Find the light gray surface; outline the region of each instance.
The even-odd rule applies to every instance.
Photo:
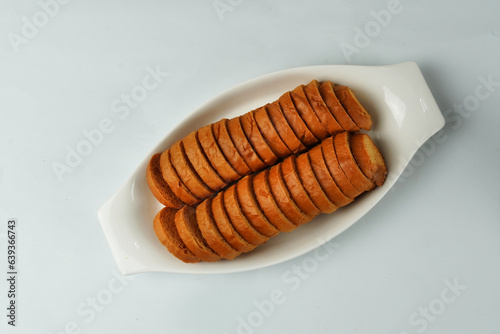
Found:
[[[0,251],[2,275],[7,275],[7,220],[18,218],[18,245],[17,328],[8,327],[6,315],[1,317],[0,330],[15,333],[131,333],[144,332],[185,333],[500,333],[500,268],[500,220],[499,197],[500,138],[498,133],[500,96],[500,8],[497,1],[358,1],[354,3],[339,1],[142,1],[74,1],[57,5],[54,0],[4,2],[0,4],[0,90],[1,132],[0,189]],[[231,86],[266,73],[298,66],[329,64],[384,65],[405,61],[417,61],[448,122],[441,136],[433,138],[411,163],[403,177],[378,205],[359,222],[328,244],[332,253],[319,258],[314,252],[272,267],[239,274],[199,276],[172,274],[142,274],[125,278],[119,275],[96,216],[98,208],[119,188],[153,146],[203,102]],[[81,161],[73,161],[72,172],[57,177],[53,163],[66,164],[68,148],[75,149],[87,137],[83,134],[103,124],[108,131]],[[159,70],[158,85],[147,80],[150,88],[142,101],[129,107],[121,101],[123,94],[139,93],[149,71]],[[1,309],[7,308],[7,280],[0,282]]]

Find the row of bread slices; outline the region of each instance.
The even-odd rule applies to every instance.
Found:
[[[333,136],[328,137],[308,151],[287,157],[283,161],[261,171],[244,177],[237,182],[197,205],[187,205],[179,209],[165,207],[154,218],[154,229],[158,238],[174,256],[187,263],[202,261],[212,262],[221,259],[233,259],[239,255],[252,250],[280,232],[288,232],[311,220],[320,213],[331,213],[348,204],[361,194],[383,184],[386,178],[387,172],[384,159],[368,134],[342,132]]]
[[[372,124],[371,117],[358,100],[351,89],[346,86],[336,86],[330,81],[320,82],[313,80],[306,85],[301,85],[281,95],[278,100],[234,118],[221,120],[198,129],[175,143],[166,150],[153,156],[147,170],[148,185],[156,198],[167,207],[180,208],[186,204],[191,205],[197,204],[245,176],[272,166],[289,156],[303,152],[330,136],[343,131],[355,132],[361,129],[369,130]]]

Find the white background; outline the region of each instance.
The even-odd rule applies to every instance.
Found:
[[[500,102],[500,4],[496,1],[337,1],[76,1],[60,4],[52,0],[0,1],[0,277],[7,276],[7,220],[18,219],[18,245],[17,327],[7,326],[8,285],[4,277],[0,281],[0,333],[313,333],[500,333],[500,179],[498,175],[500,164],[499,108]],[[317,261],[313,252],[276,266],[237,274],[196,276],[179,274],[146,273],[123,278],[118,271],[97,219],[97,210],[122,184],[157,143],[200,104],[233,85],[267,73],[299,66],[330,64],[384,65],[407,61],[417,61],[447,121],[441,139],[418,153],[399,182],[368,215],[334,240],[334,252],[322,261]],[[112,128],[87,156],[58,178],[52,165],[65,162],[69,149],[74,149],[103,119],[110,119]],[[149,69],[165,72],[157,87],[125,114],[115,112],[123,96],[141,84]],[[487,88],[482,81],[493,82]]]

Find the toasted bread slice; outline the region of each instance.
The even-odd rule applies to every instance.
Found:
[[[196,208],[192,206],[185,206],[177,212],[174,218],[177,231],[187,248],[201,260],[208,262],[214,262],[220,259],[219,255],[212,250],[203,237],[199,229],[196,217]]]
[[[224,190],[224,204],[230,220],[234,227],[243,238],[244,239],[251,244],[255,245],[259,245],[265,243],[269,238],[257,231],[248,220],[241,209],[240,202],[237,196],[236,187],[235,183],[228,188]]]
[[[290,156],[284,160],[281,164],[281,169],[284,180],[287,187],[292,197],[299,208],[307,215],[313,217],[321,213],[321,212],[311,199],[304,187],[300,179],[296,169],[296,164],[295,162],[296,156]]]
[[[227,184],[213,167],[204,152],[199,140],[198,131],[194,131],[182,139],[183,146],[187,156],[191,164],[203,182],[213,191],[217,191],[225,187]]]
[[[278,101],[274,101],[273,103],[268,104],[265,106],[271,121],[278,134],[285,144],[290,151],[295,154],[306,150],[306,148],[296,135],[294,131],[290,126],[281,109],[280,105]]]
[[[212,198],[209,197],[197,206],[196,211],[196,217],[199,229],[203,237],[212,250],[213,250],[222,258],[230,260],[241,254],[241,253],[232,247],[224,238],[220,232],[215,222],[212,210]]]
[[[207,186],[200,177],[197,173],[187,157],[184,146],[182,141],[177,141],[170,147],[171,161],[174,168],[182,181],[186,186],[192,193],[194,195],[200,199],[203,199],[212,195],[215,192]]]
[[[297,138],[302,142],[304,146],[309,147],[317,143],[319,141],[310,130],[296,109],[291,96],[291,92],[287,92],[282,95],[278,99],[280,107],[288,123],[294,132]]]
[[[337,97],[348,113],[353,121],[358,125],[358,127],[364,130],[370,130],[372,126],[372,121],[370,115],[364,107],[359,101],[354,93],[350,87],[338,85],[334,87],[334,91]]]
[[[342,127],[345,131],[354,132],[359,131],[359,126],[355,123],[347,112],[342,105],[335,94],[334,89],[335,85],[330,81],[325,81],[320,84],[320,93],[327,106],[337,121]]]
[[[257,109],[253,114],[254,117],[261,134],[266,142],[278,158],[283,158],[289,156],[293,154],[280,137],[269,116],[266,106],[264,106]]]
[[[273,195],[270,187],[268,178],[269,170],[266,169],[256,175],[253,179],[253,186],[256,198],[260,207],[270,223],[274,225],[280,232],[289,232],[295,229],[298,225],[293,224],[281,210],[278,205]]]
[[[320,84],[317,80],[313,80],[303,87],[307,98],[312,108],[318,117],[318,118],[325,127],[329,134],[332,135],[337,133],[343,131],[343,129],[328,108],[323,99],[320,93],[319,88]]]
[[[325,126],[321,122],[317,115],[311,106],[305,94],[303,85],[299,85],[291,91],[291,97],[296,109],[299,113],[302,118],[309,129],[319,141],[329,136],[329,134]]]
[[[335,206],[340,207],[344,206],[352,202],[354,198],[350,198],[344,195],[339,188],[329,171],[323,156],[321,145],[318,145],[313,148],[307,152],[312,168],[317,179],[320,185],[329,199]]]
[[[354,198],[361,194],[361,192],[353,186],[340,166],[337,157],[333,140],[334,137],[330,137],[323,140],[321,144],[322,153],[330,173],[341,190],[346,196],[350,198]]]
[[[186,186],[180,178],[175,169],[172,165],[171,161],[171,157],[170,150],[168,149],[162,153],[160,159],[160,164],[163,176],[170,188],[179,199],[186,204],[190,205],[194,205],[202,201],[192,193]]]
[[[238,180],[242,176],[247,175],[252,172],[252,171],[238,151],[229,134],[227,125],[228,119],[221,119],[221,120],[212,124],[213,135],[217,143],[225,158],[238,175],[231,175],[232,181]],[[214,164],[219,163],[219,160],[212,160]]]
[[[250,223],[258,232],[267,237],[273,236],[279,233],[279,230],[273,225],[269,221],[262,211],[256,198],[253,187],[253,181],[254,175],[249,175],[239,180],[236,186],[237,197],[243,213]]]
[[[387,174],[387,169],[384,158],[370,136],[366,134],[359,133],[357,134],[353,134],[350,138],[351,151],[358,165],[366,177],[373,181],[377,186],[381,186],[384,184]]]
[[[302,211],[292,197],[285,183],[280,166],[280,163],[270,168],[268,175],[268,182],[270,186],[271,192],[277,204],[280,209],[289,220],[294,224],[298,226],[310,221],[313,217],[308,215]]]
[[[267,166],[258,155],[254,149],[246,136],[242,127],[241,121],[240,117],[236,117],[228,120],[227,125],[228,131],[234,145],[241,156],[251,170],[255,172],[259,171],[267,167]]]
[[[164,179],[161,171],[160,162],[161,153],[157,153],[153,155],[148,164],[146,172],[146,177],[149,188],[157,200],[162,204],[168,207],[180,209],[184,204],[173,192],[170,187]]]
[[[224,197],[225,191],[221,191],[213,198],[212,203],[212,210],[214,219],[219,230],[221,234],[227,242],[231,246],[238,251],[244,253],[248,252],[254,249],[256,245],[251,244],[244,239],[243,238],[234,227],[231,221],[225,208],[224,201]]]
[[[156,235],[161,243],[167,248],[170,253],[185,263],[195,263],[200,261],[200,259],[194,255],[184,243],[177,231],[175,223],[175,216],[178,210],[173,208],[163,207],[155,217],[153,223],[153,227]]]
[[[261,159],[267,166],[271,166],[275,164],[278,159],[278,157],[271,148],[267,141],[264,138],[258,126],[254,116],[254,112],[253,110],[240,116],[241,125],[246,136],[250,144],[257,154]]]
[[[296,161],[297,171],[300,179],[305,189],[314,203],[320,210],[323,213],[331,213],[337,210],[338,207],[330,201],[328,197],[319,183],[316,177],[312,168],[309,156],[306,152],[297,157]]]
[[[334,143],[338,161],[340,166],[352,184],[358,191],[363,192],[373,188],[374,184],[372,181],[365,176],[359,167],[351,151],[350,144],[350,136],[351,136],[349,132],[344,132],[337,134],[334,138]]]

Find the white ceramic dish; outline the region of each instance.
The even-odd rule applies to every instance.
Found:
[[[338,235],[352,225],[364,215],[385,195],[401,174],[411,158],[423,143],[444,126],[445,121],[417,65],[413,61],[389,66],[362,66],[330,65],[295,68],[266,75],[238,85],[222,93],[206,103],[192,113],[145,157],[133,174],[118,191],[100,208],[98,216],[111,249],[120,270],[124,275],[143,272],[168,272],[205,274],[237,272],[265,267],[291,259],[314,249]],[[386,160],[389,173],[386,183],[381,187],[361,197],[351,204],[330,215],[322,215],[290,233],[282,233],[256,249],[233,260],[208,263],[185,264],[169,254],[165,247],[159,243],[152,228],[153,218],[162,207],[150,193],[145,178],[145,169],[151,155],[164,150],[183,136],[205,124],[238,115],[277,99],[284,92],[290,90],[300,84],[307,84],[312,79],[327,80],[351,86],[360,100],[371,113],[374,125],[369,134],[377,144]]]

